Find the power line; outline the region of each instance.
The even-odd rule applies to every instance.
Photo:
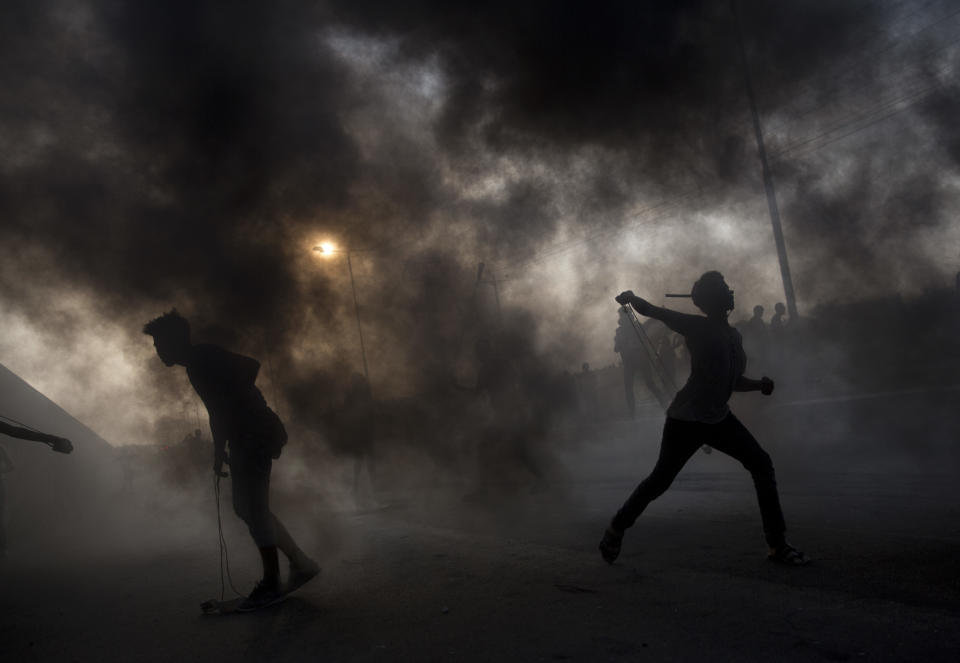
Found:
[[[793,97],[799,97],[805,94],[832,95],[836,97],[836,93],[842,90],[848,93],[862,91],[870,84],[869,79],[865,77],[860,78],[853,88],[843,86],[842,79],[848,74],[862,69],[862,65],[876,59],[876,57],[899,46],[910,46],[909,42],[901,40],[890,43],[867,56],[859,59],[854,63],[848,66],[819,84],[828,86],[825,91],[822,87],[815,87],[819,83],[809,82],[798,89],[791,88],[782,93],[774,93],[774,99],[781,99],[787,94]],[[907,38],[912,38],[941,23],[960,14],[960,10],[955,10],[940,17],[909,34]],[[949,48],[959,40],[955,38],[950,40],[947,44],[929,49],[917,55],[918,58],[926,58]],[[822,112],[823,102],[815,109],[792,116],[794,121],[802,120],[814,114]],[[727,131],[740,127],[740,120],[720,124],[718,131]],[[923,9],[917,9],[911,12],[906,16],[910,16],[920,13]],[[906,71],[907,65],[901,67],[901,71]],[[902,23],[906,19],[902,18],[898,22]]]
[[[877,57],[897,48],[910,45],[910,40],[950,19],[960,16],[960,9],[956,9],[940,16],[919,28],[902,37],[891,41],[883,47],[861,57],[852,63],[830,76],[826,83],[832,82],[833,86],[823,89],[816,81],[804,85],[799,89],[790,89],[789,94],[797,97],[805,92],[830,93],[842,90],[841,82],[848,74],[855,73],[866,65],[868,67],[876,62]],[[912,16],[921,12],[924,7],[920,7],[910,12],[907,16]],[[936,47],[925,54],[931,54],[944,49]],[[862,88],[865,84],[862,80],[857,86]],[[904,22],[906,18],[901,18],[895,24]],[[934,3],[930,2],[926,6]]]
[[[782,161],[789,155],[796,157],[808,154],[836,141],[859,132],[882,121],[907,110],[921,101],[930,93],[943,87],[938,82],[907,93],[880,105],[866,112],[834,125],[827,129],[815,135],[788,145],[774,153],[771,157],[776,161]],[[831,138],[827,138],[838,132],[854,126],[858,127]],[[948,66],[935,73],[944,73]]]
[[[936,54],[949,49],[955,45],[960,39],[960,35],[956,35],[946,43],[940,46],[929,49],[917,55],[918,59],[928,58]],[[823,112],[824,103],[821,103],[815,108],[799,114],[793,115],[792,119],[796,122]],[[848,88],[844,91],[852,96],[865,89],[871,84],[869,79],[863,79],[863,81],[853,88]],[[900,67],[899,76],[905,76],[908,68],[913,63],[906,63]],[[830,88],[835,91],[840,89],[840,87]],[[839,98],[832,100],[835,102],[839,101]]]

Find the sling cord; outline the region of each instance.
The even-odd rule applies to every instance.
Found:
[[[231,589],[237,596],[242,598],[244,595],[239,592],[234,585],[230,573],[228,551],[223,532],[220,505],[220,498],[221,494],[220,485],[220,476],[214,473],[214,489],[216,501],[217,513],[218,533],[220,556],[220,574],[221,590],[220,597],[221,603],[224,599],[225,593],[225,575]]]
[[[677,388],[672,376],[668,372],[660,356],[642,325],[639,321],[632,307],[624,305],[621,310],[626,311],[633,327],[640,340],[648,359],[655,370],[663,385],[666,389],[672,393],[676,393]],[[662,407],[667,407],[668,403],[661,403]]]

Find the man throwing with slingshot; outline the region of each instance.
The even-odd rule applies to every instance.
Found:
[[[215,345],[191,344],[189,323],[175,309],[145,324],[144,333],[153,337],[158,356],[168,366],[180,365],[186,368],[189,380],[207,408],[214,442],[214,472],[218,478],[228,476],[223,470],[224,462],[230,466],[234,511],[247,525],[262,558],[263,578],[238,608],[243,611],[254,610],[276,602],[317,575],[320,568],[296,544],[284,526],[271,511],[269,505],[269,489],[272,460],[278,458],[287,437],[282,422],[268,406],[261,392],[255,385],[260,363],[251,358],[229,352]],[[290,571],[287,586],[280,586],[278,547],[290,561]]]
[[[706,316],[686,314],[655,306],[627,290],[615,298],[619,304],[632,306],[639,314],[659,320],[684,337],[691,359],[690,377],[668,408],[658,461],[650,475],[642,481],[613,518],[598,547],[605,561],[612,564],[619,554],[625,530],[632,526],[649,503],[664,493],[685,464],[702,444],[707,444],[741,462],[751,474],[755,485],[770,560],[791,565],[804,565],[810,560],[786,542],[784,517],[781,510],[773,465],[769,456],[730,410],[727,402],[733,391],[758,391],[767,396],[773,392],[774,382],[767,376],[758,381],[744,377],[746,361],[739,332],[728,324],[727,316],[734,307],[734,295],[719,272],[711,271],[702,275],[691,290],[692,301]]]

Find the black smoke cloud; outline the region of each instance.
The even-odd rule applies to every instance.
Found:
[[[316,268],[308,249],[319,231],[354,247],[376,248],[367,262],[356,258],[367,315],[390,324],[371,324],[371,360],[393,376],[416,372],[426,349],[454,362],[465,312],[446,319],[436,311],[461,311],[472,295],[470,278],[479,260],[524,261],[549,250],[565,219],[583,233],[617,226],[624,210],[649,198],[675,200],[681,212],[692,188],[724,207],[740,195],[760,196],[734,17],[727,2],[367,2],[13,3],[3,29],[0,183],[0,243],[18,250],[3,261],[3,298],[36,318],[44,318],[45,288],[90,292],[99,315],[124,321],[135,334],[144,312],[177,304],[213,339],[239,345],[252,336],[269,345],[280,375],[309,373],[332,356],[353,352],[351,297],[341,274]],[[942,158],[924,160],[921,147],[908,151],[910,169],[858,163],[838,186],[818,154],[776,165],[799,292],[829,297],[818,257],[842,258],[850,275],[863,263],[877,273],[884,262],[869,233],[856,232],[882,207],[889,232],[908,232],[916,222],[941,223],[947,203],[939,182],[955,165],[956,139],[939,146]],[[761,109],[766,116],[790,115],[792,103],[828,86],[837,62],[857,58],[866,36],[938,15],[936,3],[922,16],[896,14],[894,4],[815,1],[772,4],[750,0],[739,4]],[[942,130],[955,139],[955,88],[946,87],[931,102],[903,114],[920,129],[871,146],[889,156],[922,134],[928,147]],[[438,80],[435,115],[416,118],[427,132],[411,131],[402,115],[407,100],[372,82],[391,73],[427,70]],[[330,36],[382,48],[367,74]],[[508,169],[497,195],[467,196],[463,188]],[[883,62],[862,70],[858,90],[866,98],[882,82]],[[304,354],[304,333],[323,339],[328,355]],[[409,275],[408,265],[429,263],[437,270],[429,282]],[[615,279],[595,264],[586,281],[601,288]],[[789,139],[771,131],[773,150]],[[920,48],[910,58],[929,59],[930,48]],[[697,266],[676,268],[685,279]],[[816,134],[818,115],[804,125]],[[937,45],[936,34],[917,39]]]

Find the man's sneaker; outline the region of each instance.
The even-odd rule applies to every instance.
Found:
[[[255,587],[248,597],[244,600],[238,608],[238,611],[245,612],[260,609],[279,602],[283,600],[286,595],[280,591],[279,586],[275,583],[271,583],[261,580]]]
[[[623,536],[623,532],[615,530],[609,526],[605,531],[601,541],[599,545],[599,549],[603,558],[608,564],[612,564],[619,555],[621,548]]]
[[[811,561],[804,553],[796,549],[786,542],[784,544],[775,549],[771,549],[768,555],[768,560],[781,564],[791,566],[802,566],[807,564]]]
[[[287,584],[285,588],[286,593],[292,592],[308,582],[320,573],[321,567],[313,560],[308,558],[305,562],[299,563],[296,565],[291,564],[290,571]]]

